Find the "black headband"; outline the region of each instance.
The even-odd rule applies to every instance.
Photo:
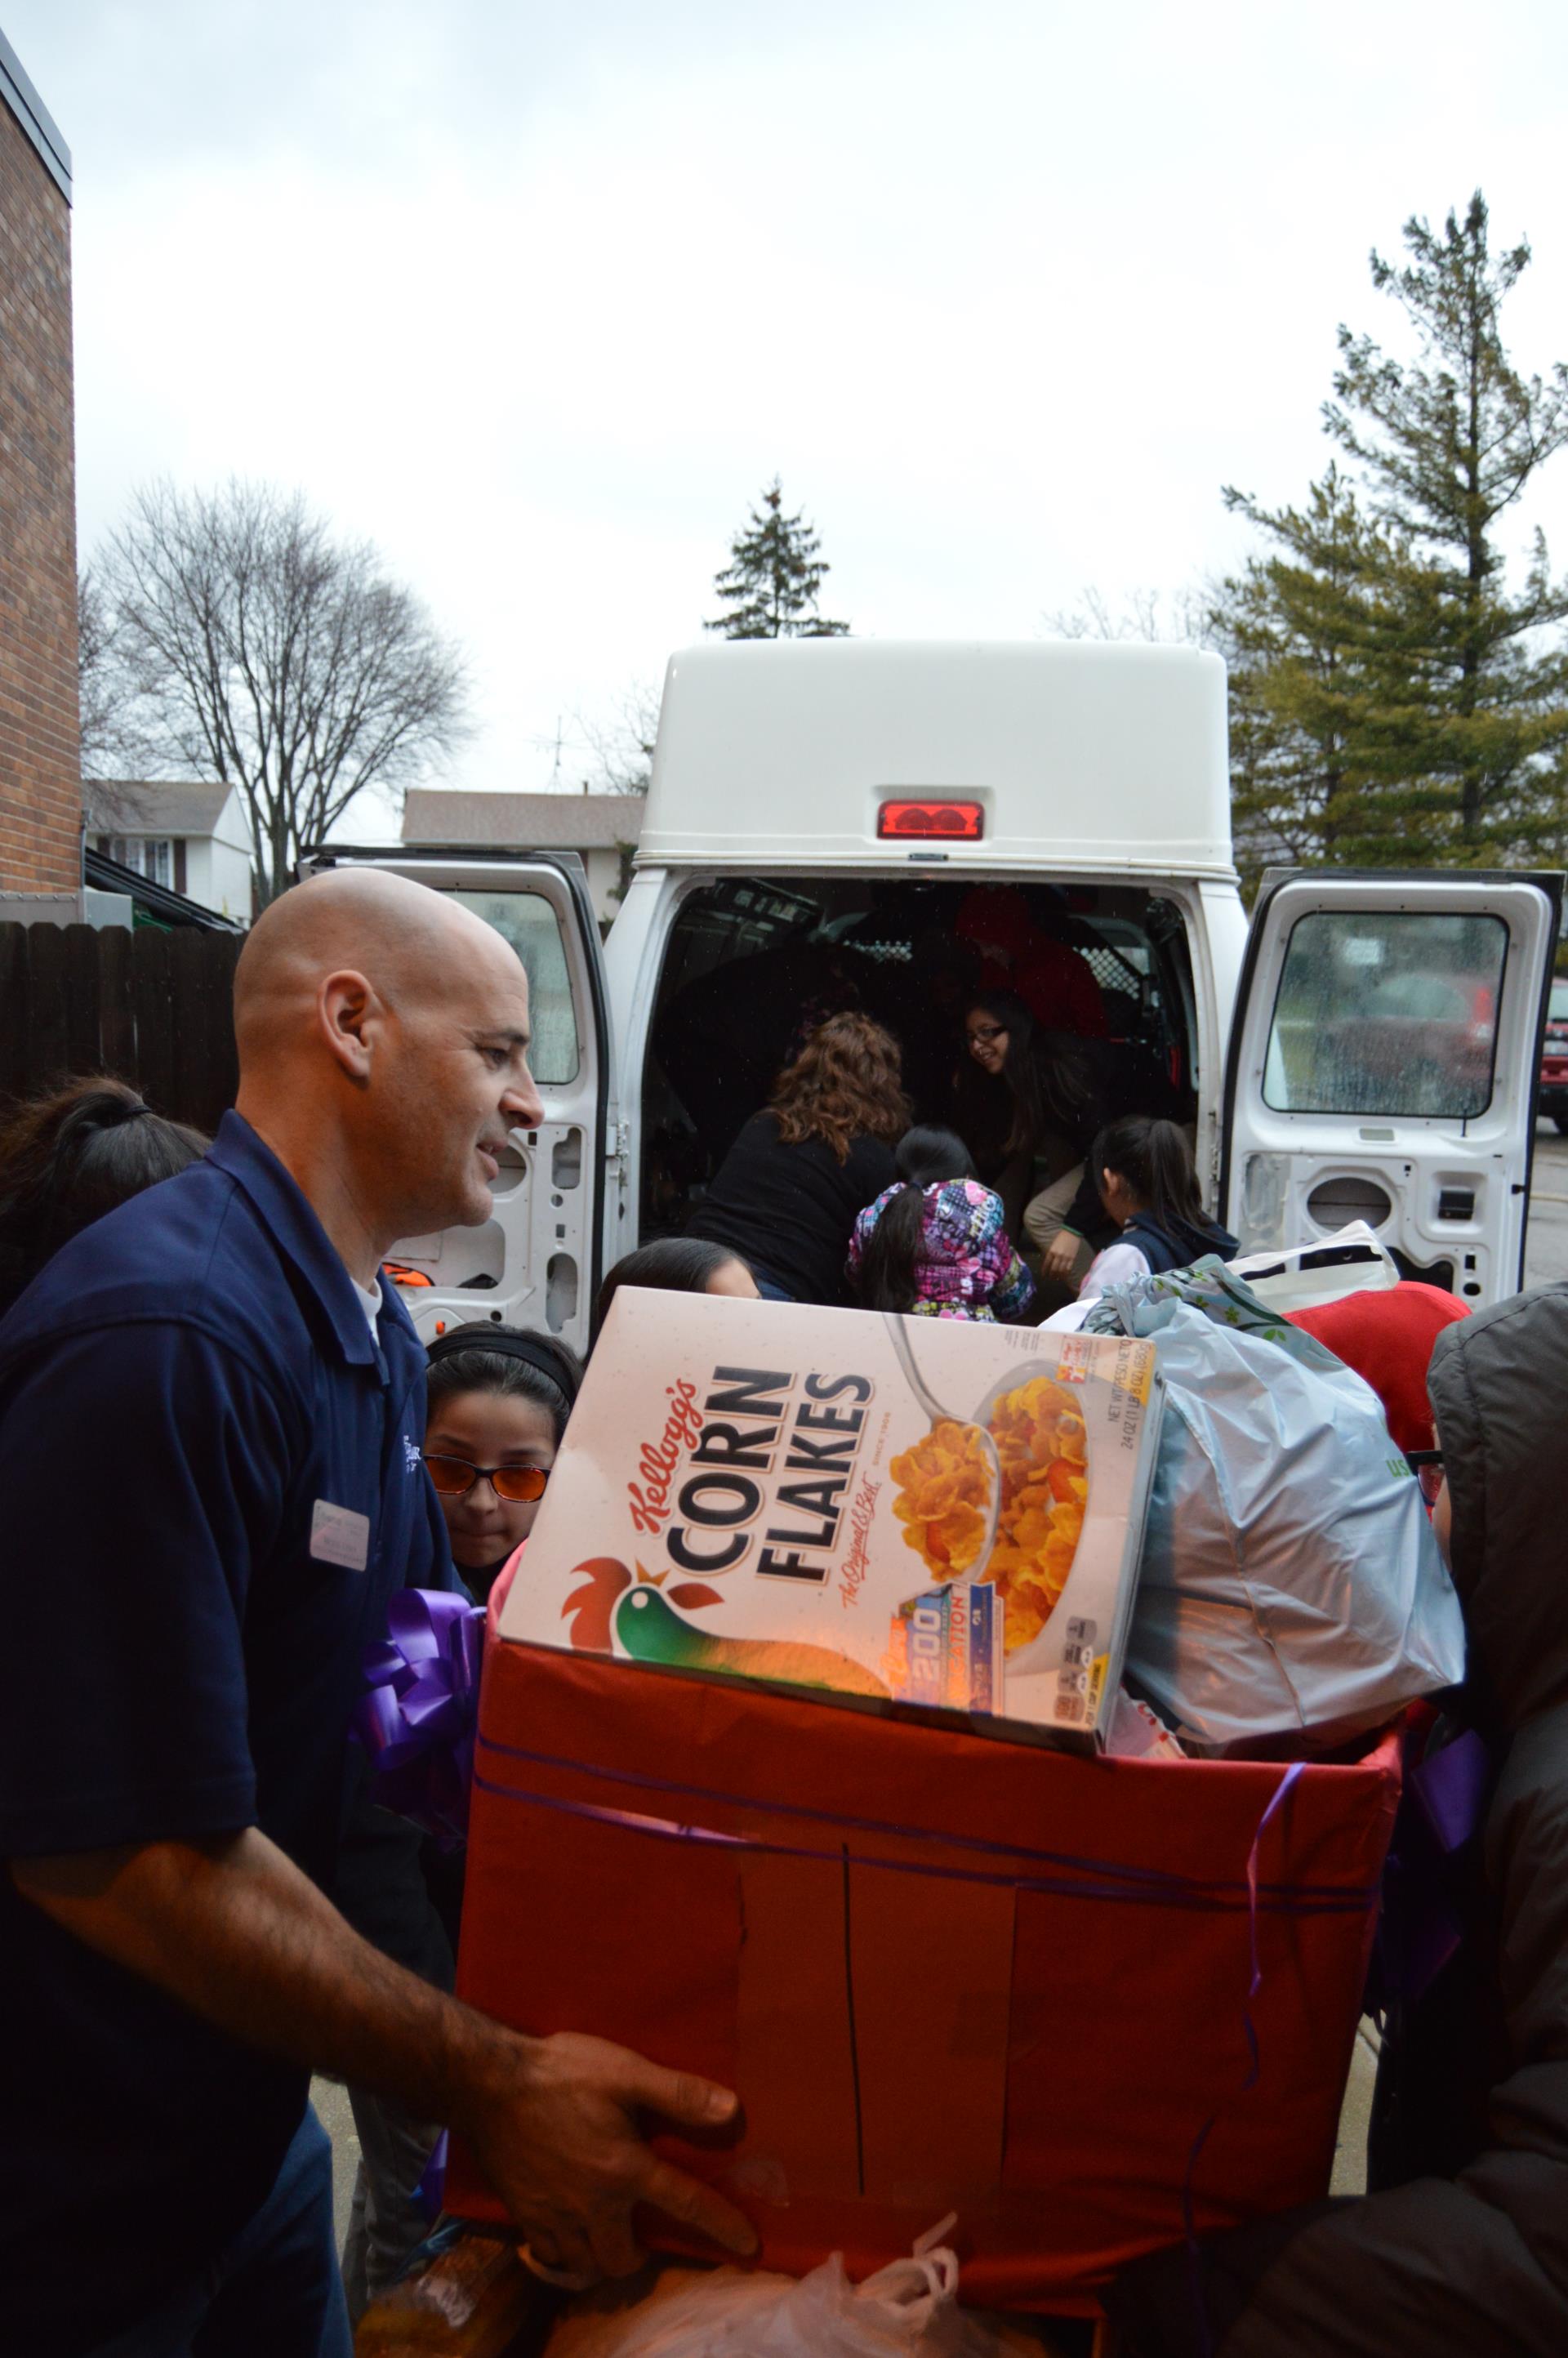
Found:
[[[546,1376],[561,1391],[569,1406],[575,1404],[579,1384],[563,1355],[544,1341],[520,1334],[497,1330],[487,1332],[470,1325],[437,1338],[427,1348],[428,1365],[470,1352],[492,1353],[520,1360]]]

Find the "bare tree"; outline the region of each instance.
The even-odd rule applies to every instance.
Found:
[[[101,581],[89,566],[78,579],[79,698],[81,775],[92,790],[85,797],[96,820],[118,827],[135,824],[141,815],[130,784],[146,771],[147,747],[128,714],[126,690],[114,661],[113,622]]]
[[[597,763],[597,773],[584,783],[600,792],[630,795],[646,794],[650,784],[660,708],[660,692],[644,680],[636,680],[620,696],[609,727],[578,717],[578,726]]]
[[[135,494],[128,521],[106,544],[99,572],[108,621],[106,667],[116,702],[158,763],[181,773],[235,784],[248,817],[263,903],[287,886],[303,848],[320,841],[362,790],[373,784],[395,795],[469,736],[465,665],[412,592],[389,579],[370,544],[335,540],[325,519],[309,512],[303,495],[233,480],[215,493],[184,493],[164,481]]]
[[[1074,641],[1135,642],[1209,645],[1213,643],[1210,621],[1212,592],[1201,584],[1165,593],[1151,589],[1136,589],[1125,593],[1119,609],[1114,608],[1105,593],[1093,586],[1084,589],[1076,606],[1047,611],[1042,618],[1051,636]]]

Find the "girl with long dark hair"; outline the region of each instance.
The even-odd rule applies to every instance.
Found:
[[[71,1237],[143,1190],[178,1174],[204,1154],[211,1141],[200,1132],[156,1114],[130,1086],[108,1075],[73,1079],[58,1092],[20,1104],[0,1130],[0,1314]]]
[[[1007,1236],[1001,1199],[976,1179],[967,1146],[954,1132],[919,1126],[907,1132],[895,1152],[898,1181],[859,1215],[851,1239],[848,1264],[858,1298],[865,1308],[989,1322],[1019,1318],[1033,1298],[1033,1282]]]
[[[845,1011],[821,1023],[777,1080],[769,1107],[743,1125],[687,1231],[725,1246],[747,1263],[763,1297],[832,1304],[843,1303],[845,1256],[855,1217],[895,1177],[892,1147],[909,1125],[911,1108],[902,1086],[900,1050],[891,1033],[863,1014]]]
[[[1187,1267],[1207,1254],[1231,1260],[1240,1249],[1235,1236],[1206,1216],[1201,1202],[1190,1148],[1184,1131],[1169,1120],[1133,1115],[1107,1125],[1095,1139],[1090,1158],[1104,1213],[1119,1233],[1117,1239],[1097,1256],[1082,1282],[1081,1299],[1146,1275]]]
[[[470,1592],[481,1603],[503,1565],[533,1528],[582,1378],[577,1356],[557,1336],[478,1320],[449,1331],[428,1347],[425,1463],[442,1508],[454,1561]]]
[[[424,1463],[440,1506],[457,1569],[471,1596],[481,1603],[536,1518],[581,1380],[581,1363],[557,1336],[485,1320],[452,1328],[428,1347]],[[451,1988],[462,1883],[462,1863],[423,1840],[416,1827],[374,1801],[361,1768],[340,1850],[335,1898],[352,1924],[386,1954],[439,1987]],[[348,2094],[361,2148],[341,2265],[351,2316],[356,2322],[371,2300],[398,2278],[431,2226],[418,2190],[442,2125],[417,2119],[403,2104],[350,2082]]]
[[[622,1258],[603,1278],[594,1306],[593,1335],[596,1342],[617,1293],[623,1287],[757,1299],[760,1292],[747,1263],[726,1247],[697,1236],[658,1238]]]
[[[965,1020],[968,1056],[980,1072],[1004,1083],[1012,1112],[1005,1152],[1033,1164],[1054,1143],[1076,1159],[1044,1184],[1032,1184],[1022,1213],[1022,1227],[1041,1254],[1044,1276],[1075,1288],[1097,1249],[1113,1240],[1115,1232],[1101,1206],[1090,1156],[1094,1140],[1107,1123],[1132,1112],[1165,1119],[1179,1111],[1175,1090],[1153,1057],[1139,1043],[1088,1039],[1043,1029],[1022,1000],[1010,991],[987,990],[972,994]]]

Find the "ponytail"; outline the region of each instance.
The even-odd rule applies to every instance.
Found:
[[[882,1209],[862,1251],[855,1281],[861,1305],[869,1310],[911,1313],[918,1300],[917,1262],[924,1228],[925,1195],[920,1185],[902,1184]]]
[[[895,1167],[902,1184],[884,1206],[862,1250],[855,1282],[862,1307],[909,1314],[919,1300],[917,1267],[924,1230],[925,1192],[928,1187],[976,1176],[968,1147],[955,1132],[935,1126],[915,1126],[906,1132],[895,1152]]]
[[[1186,1228],[1208,1233],[1214,1226],[1202,1204],[1186,1132],[1168,1120],[1133,1114],[1112,1122],[1099,1131],[1091,1149],[1090,1172],[1096,1188],[1106,1168],[1120,1178],[1153,1225],[1167,1232]]]

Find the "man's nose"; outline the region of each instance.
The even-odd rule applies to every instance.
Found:
[[[531,1073],[524,1067],[519,1078],[510,1084],[502,1101],[502,1109],[512,1127],[535,1127],[545,1119],[545,1108]]]

